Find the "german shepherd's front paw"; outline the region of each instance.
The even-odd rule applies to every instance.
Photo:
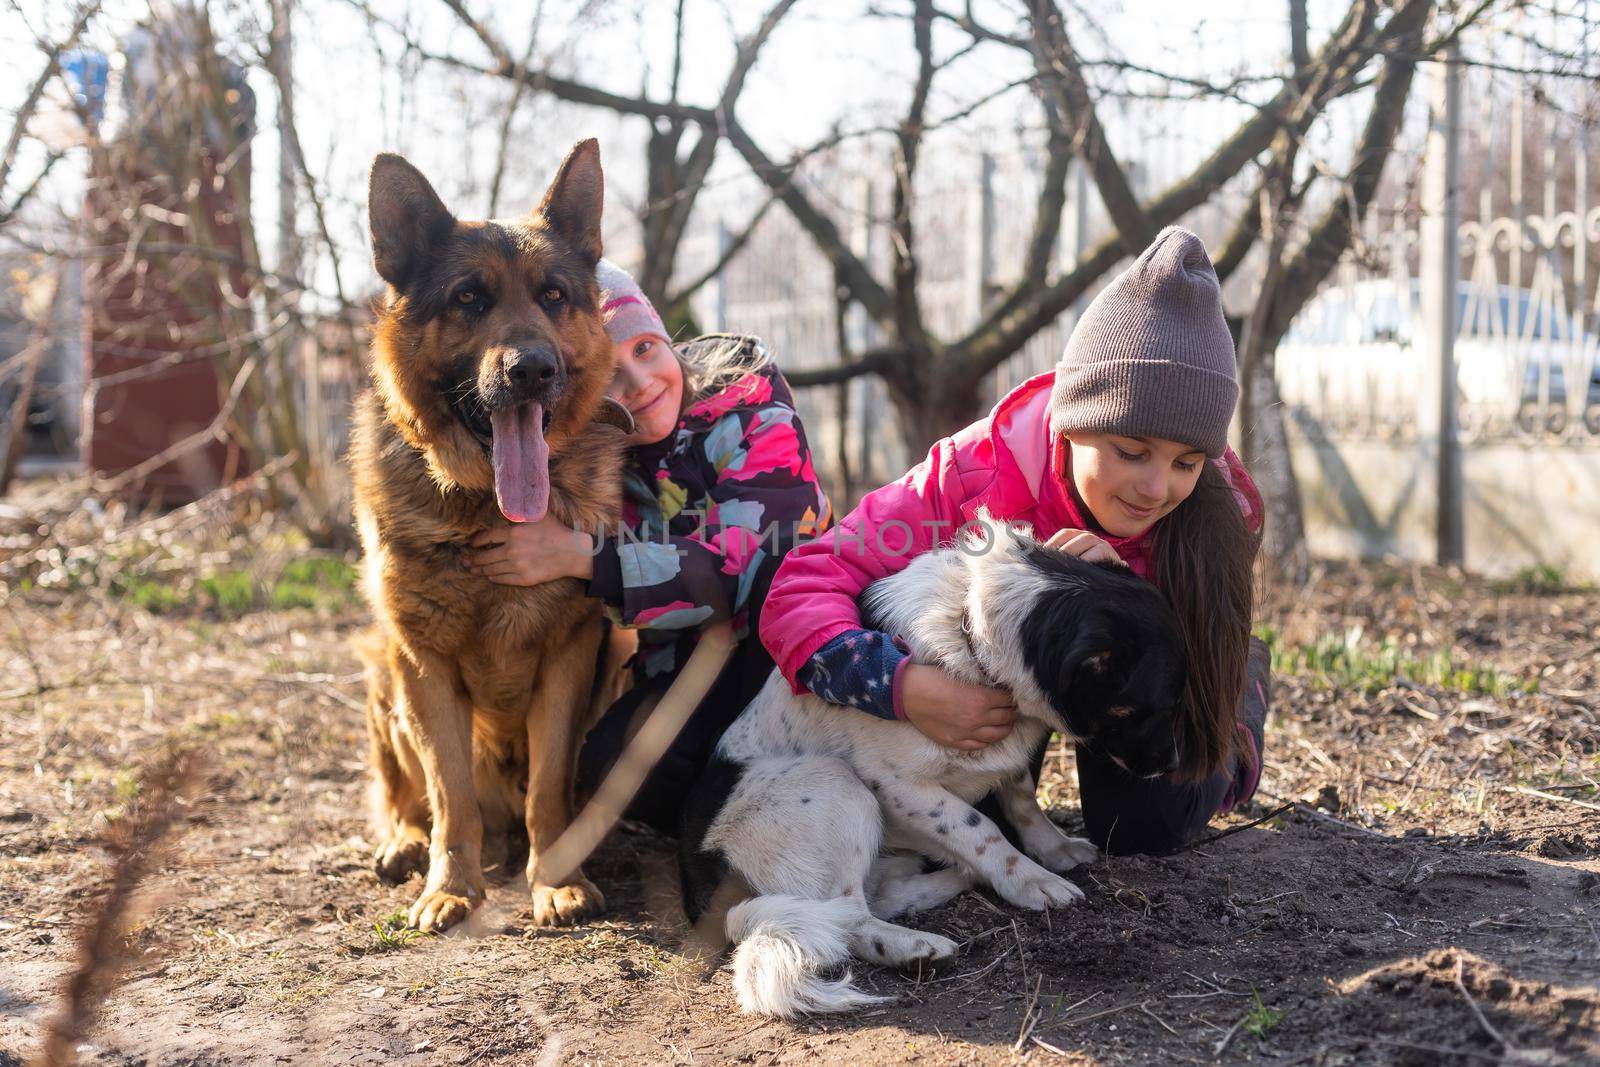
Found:
[[[419,830],[401,830],[377,847],[374,857],[374,871],[381,880],[390,884],[401,884],[414,873],[428,870],[428,840]]]
[[[480,889],[472,896],[442,891],[425,891],[411,907],[408,918],[408,925],[423,932],[440,933],[466,919],[484,896]]]
[[[605,907],[603,895],[588,879],[578,874],[570,884],[559,886],[535,885],[532,890],[534,924],[541,926],[567,926],[577,924],[602,912]]]
[[[439,933],[464,920],[484,901],[486,893],[484,879],[475,862],[469,866],[450,850],[440,860],[432,862],[429,877],[423,892],[410,909],[408,922],[411,927],[427,932]]]

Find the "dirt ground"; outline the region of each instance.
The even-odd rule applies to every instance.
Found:
[[[466,929],[438,939],[393,930],[418,886],[383,887],[370,870],[360,678],[346,639],[364,623],[359,607],[321,605],[223,615],[211,601],[131,595],[29,534],[15,512],[0,587],[0,1065],[35,1053],[73,958],[74,928],[94,910],[108,862],[98,843],[138,795],[137,767],[174,738],[200,748],[209,762],[207,796],[181,813],[172,849],[146,884],[121,975],[81,1056],[93,1063],[781,1063],[1343,1064],[1600,1064],[1600,592],[1517,593],[1453,574],[1378,566],[1321,565],[1308,587],[1280,592],[1261,615],[1286,649],[1345,634],[1494,668],[1492,683],[1421,682],[1406,676],[1327,681],[1312,666],[1278,677],[1262,789],[1248,811],[1216,821],[1218,832],[1297,802],[1278,816],[1174,856],[1106,859],[1076,873],[1088,901],[1047,915],[1017,911],[975,891],[915,921],[964,943],[954,964],[923,975],[857,968],[867,986],[891,998],[876,1010],[789,1025],[739,1015],[726,971],[685,958],[672,843],[638,830],[618,833],[588,868],[612,904],[605,920],[573,931],[532,928],[523,886],[502,880]],[[1069,755],[1051,758],[1042,791],[1062,823],[1077,817]],[[181,566],[214,570],[222,557],[200,553]]]

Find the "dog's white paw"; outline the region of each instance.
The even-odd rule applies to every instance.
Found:
[[[1033,910],[1069,906],[1084,899],[1085,893],[1073,883],[1035,864],[1020,864],[1013,875],[995,885],[996,891],[1011,904]]]
[[[1057,838],[1042,849],[1035,857],[1045,868],[1058,873],[1063,873],[1080,865],[1095,862],[1099,857],[1099,851],[1093,843],[1086,839],[1059,834]]]
[[[920,939],[918,947],[921,951],[909,962],[916,964],[931,964],[952,958],[959,952],[959,945],[955,941],[936,934],[924,933]]]
[[[870,962],[900,968],[908,968],[931,965],[955,956],[959,950],[958,943],[939,935],[878,921],[861,924],[852,937],[852,950],[855,955]]]

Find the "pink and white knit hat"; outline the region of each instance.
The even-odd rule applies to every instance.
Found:
[[[604,326],[613,343],[620,343],[645,334],[656,335],[670,342],[670,338],[662,320],[634,279],[625,271],[609,260],[602,259],[597,263],[596,274],[600,293]]]

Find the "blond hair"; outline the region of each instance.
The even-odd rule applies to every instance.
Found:
[[[683,408],[718,392],[749,374],[770,365],[771,359],[764,344],[752,336],[721,333],[701,336],[673,349],[684,371]]]

